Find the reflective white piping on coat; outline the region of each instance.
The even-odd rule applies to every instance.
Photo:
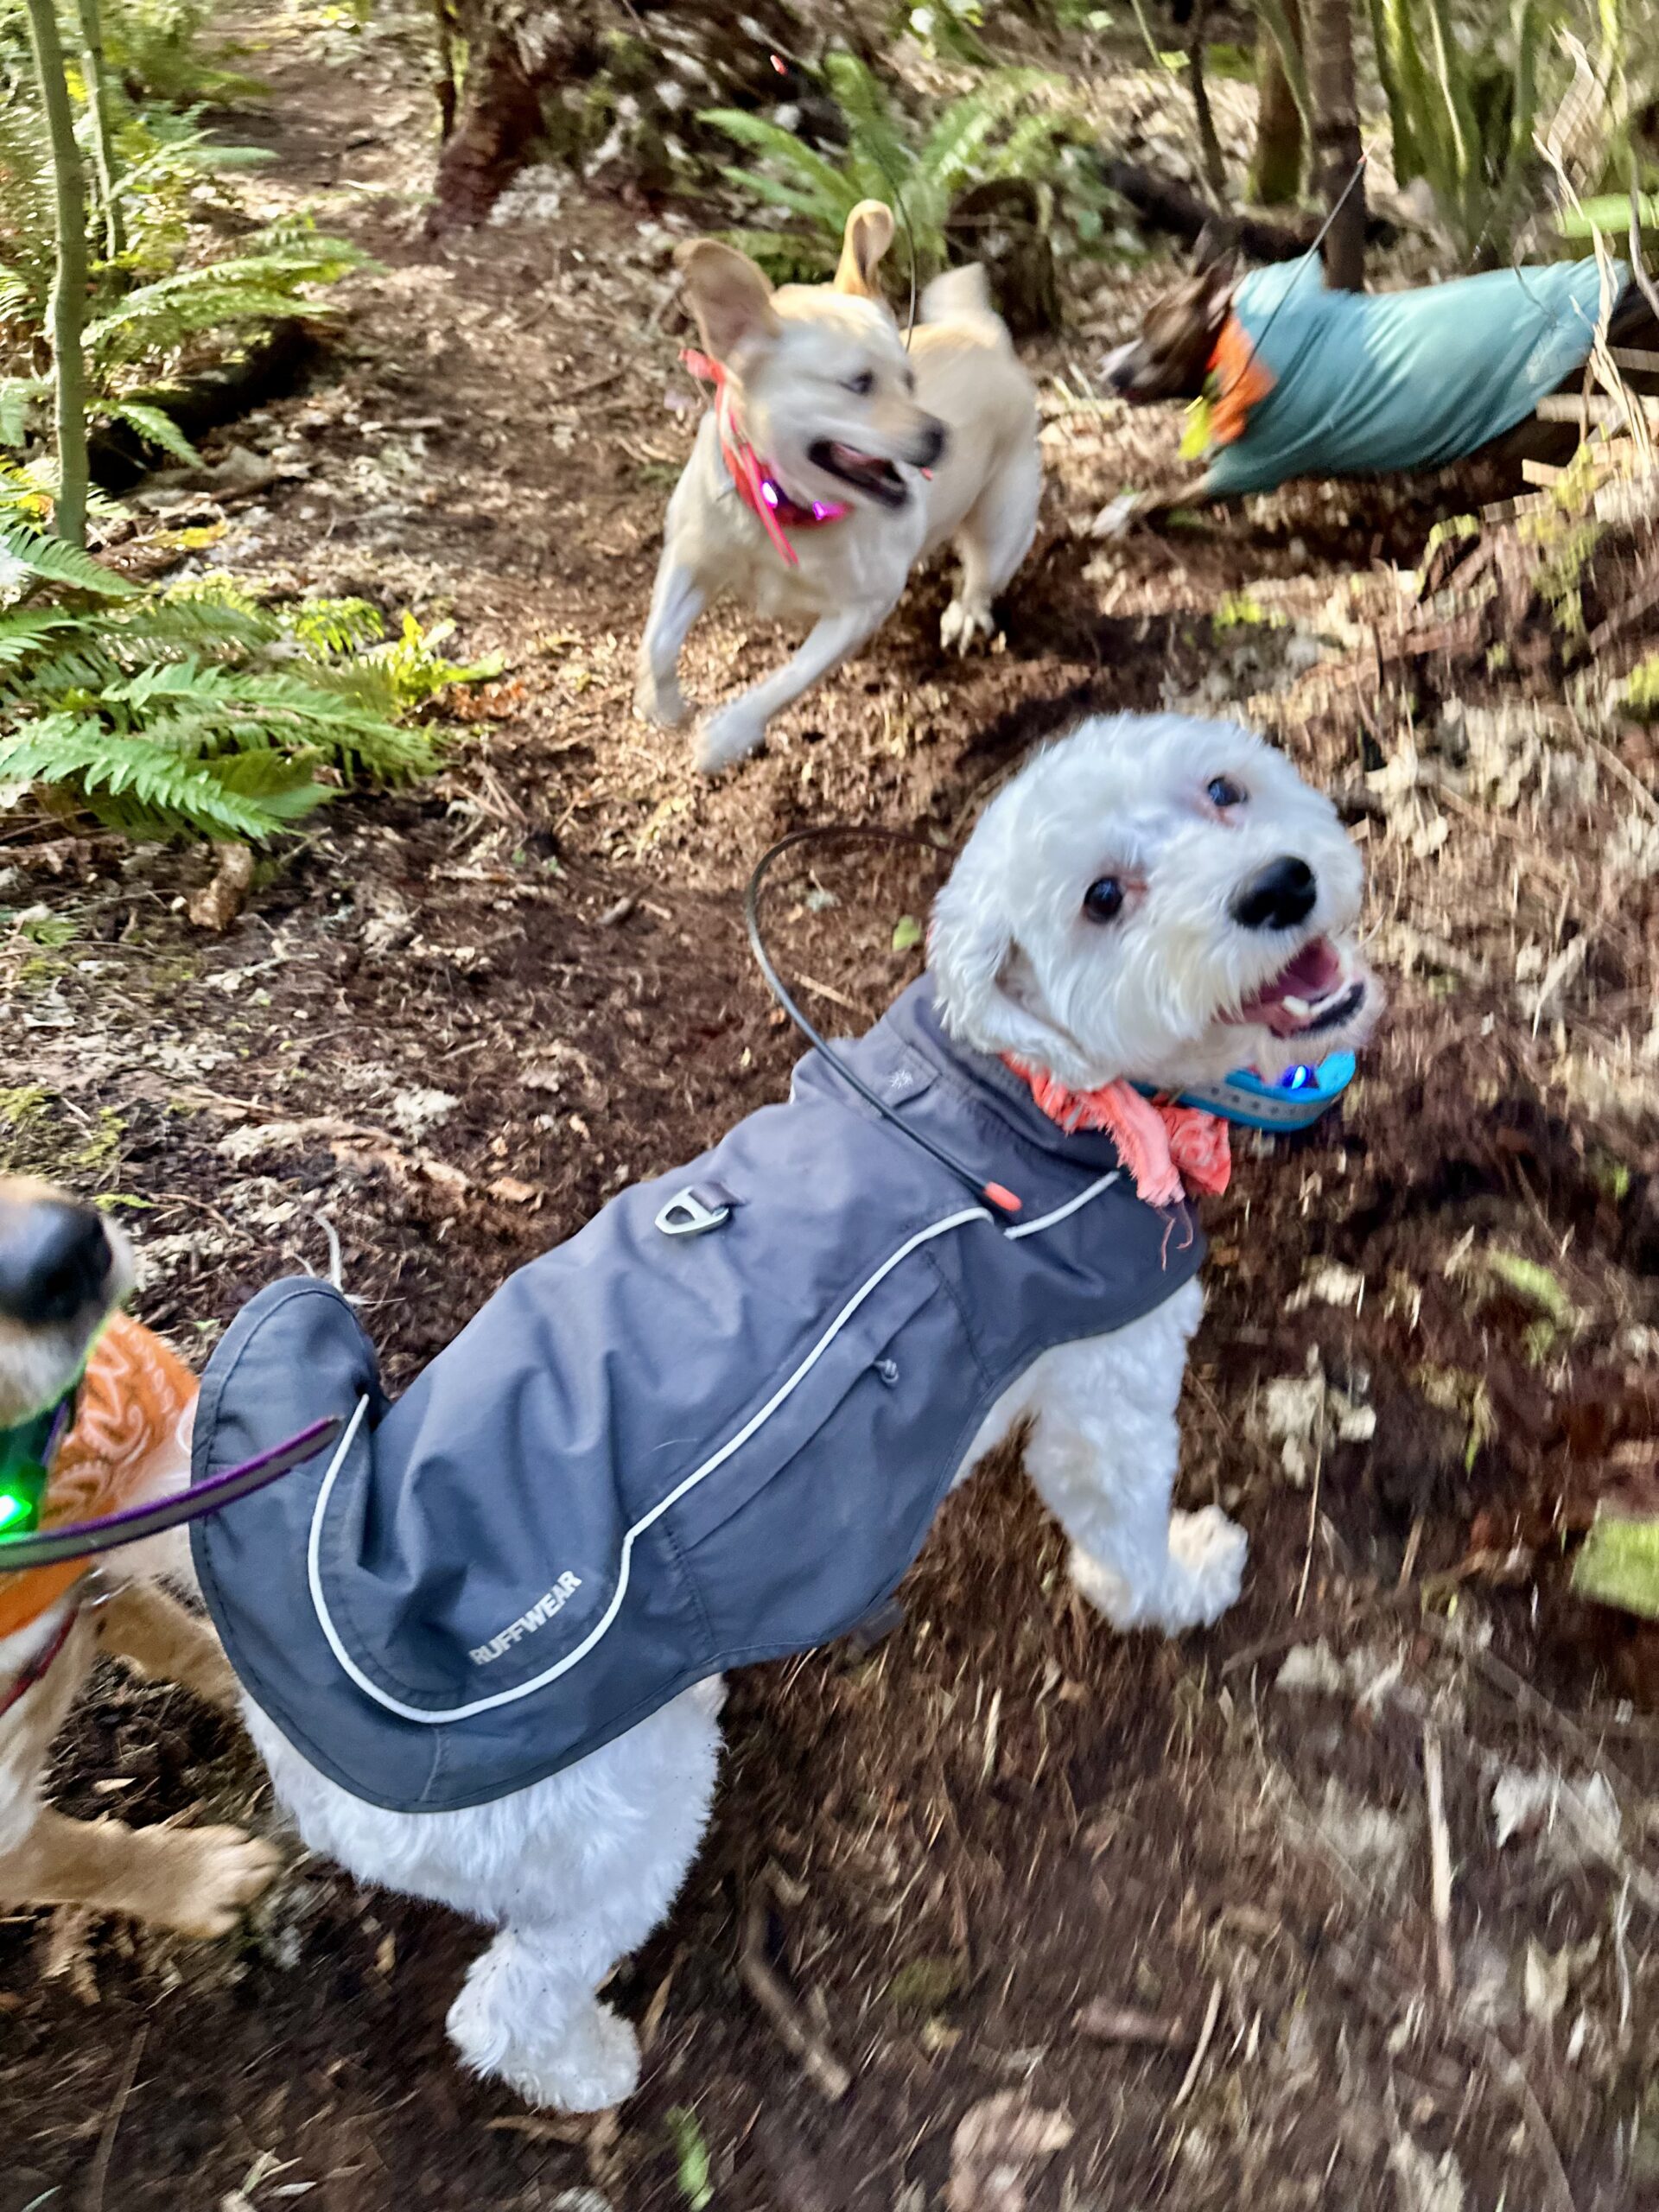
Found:
[[[747,1442],[791,1395],[868,1296],[897,1266],[923,1244],[969,1223],[992,1219],[987,1208],[973,1207],[960,1211],[916,1233],[894,1252],[856,1292],[791,1376],[733,1438],[661,1499],[623,1538],[615,1591],[601,1616],[579,1643],[559,1661],[519,1686],[441,1710],[416,1707],[395,1699],[369,1679],[354,1662],[334,1627],[322,1589],[320,1560],[323,1521],[337,1476],[345,1463],[368,1405],[367,1396],[361,1397],[318,1490],[308,1543],[308,1580],[314,1608],[330,1649],[345,1674],[372,1700],[399,1717],[421,1725],[448,1725],[531,1696],[564,1675],[587,1656],[612,1626],[628,1592],[632,1549],[638,1538]],[[1068,1217],[1118,1179],[1118,1171],[1111,1171],[1051,1214],[1002,1232],[1013,1242]]]

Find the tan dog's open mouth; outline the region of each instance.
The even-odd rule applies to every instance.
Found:
[[[811,445],[807,454],[813,465],[893,510],[906,503],[909,493],[893,464],[884,458],[865,454],[836,441],[824,439]]]
[[[1341,956],[1329,939],[1320,935],[1304,946],[1269,982],[1243,1001],[1237,1014],[1225,1018],[1240,1025],[1262,1025],[1279,1038],[1311,1037],[1341,1026],[1357,1014],[1365,996],[1365,981],[1351,977]]]

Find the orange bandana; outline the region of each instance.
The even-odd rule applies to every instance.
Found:
[[[1253,340],[1236,314],[1230,314],[1222,327],[1208,366],[1217,381],[1217,393],[1208,420],[1209,445],[1224,446],[1237,442],[1246,432],[1249,411],[1271,392],[1275,380],[1257,355]]]
[[[1119,1078],[1089,1092],[1072,1092],[1052,1076],[1009,1057],[1004,1063],[1029,1085],[1035,1103],[1048,1117],[1070,1132],[1083,1128],[1102,1131],[1112,1138],[1139,1198],[1158,1207],[1180,1203],[1191,1190],[1217,1196],[1227,1188],[1230,1174],[1230,1151],[1226,1122],[1205,1110],[1147,1098],[1128,1082]]]
[[[149,1484],[162,1475],[168,1459],[181,1455],[178,1430],[196,1395],[196,1379],[171,1350],[142,1325],[119,1312],[111,1318],[95,1344],[80,1390],[73,1425],[53,1463],[41,1523],[43,1529],[104,1516],[140,1501]],[[35,1620],[88,1571],[90,1561],[81,1559],[0,1574],[0,1637],[10,1636]]]

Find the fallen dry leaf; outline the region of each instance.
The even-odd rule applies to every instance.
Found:
[[[1024,2212],[1027,2186],[1036,2167],[1071,2142],[1075,2130],[1063,2113],[1031,2107],[1019,2091],[1009,2091],[990,2097],[972,2107],[957,2126],[952,2141],[950,2176],[946,2193],[947,2212]]]
[[[514,1205],[527,1205],[538,1198],[540,1194],[536,1186],[529,1185],[510,1176],[502,1176],[486,1185],[488,1195],[500,1202]]]

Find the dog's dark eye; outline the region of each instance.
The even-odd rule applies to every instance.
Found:
[[[1088,887],[1084,898],[1083,909],[1084,915],[1092,921],[1103,923],[1114,919],[1122,909],[1125,893],[1119,879],[1106,877],[1097,880]]]
[[[857,396],[867,396],[874,391],[875,379],[873,372],[867,370],[844,380],[844,388]]]
[[[1206,794],[1211,802],[1218,809],[1225,810],[1245,803],[1247,794],[1235,783],[1226,777],[1219,777],[1208,783]]]

